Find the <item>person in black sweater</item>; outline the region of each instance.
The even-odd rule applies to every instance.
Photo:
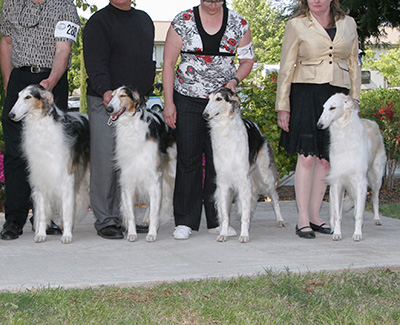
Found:
[[[131,8],[131,0],[110,0],[109,5],[95,13],[88,21],[83,32],[83,43],[84,59],[88,78],[87,83],[88,87],[87,92],[88,112],[90,125],[91,149],[91,203],[96,220],[95,227],[99,236],[109,239],[122,239],[123,235],[119,210],[120,196],[118,184],[119,173],[114,167],[114,126],[107,124],[109,117],[106,111],[113,90],[124,85],[136,90],[142,95],[149,95],[153,89],[155,73],[155,63],[153,59],[154,39],[154,24],[146,12]]]

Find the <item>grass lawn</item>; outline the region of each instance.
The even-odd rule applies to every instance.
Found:
[[[302,275],[288,271],[280,274],[267,271],[264,275],[227,280],[211,280],[179,282],[148,287],[121,288],[113,287],[104,287],[97,289],[75,289],[71,290],[53,289],[22,293],[0,293],[0,324],[7,324],[400,324],[400,271],[387,269],[371,269],[365,272],[344,271],[339,273],[318,273]]]

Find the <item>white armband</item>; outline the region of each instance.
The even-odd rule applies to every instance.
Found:
[[[254,57],[254,51],[252,42],[250,42],[250,43],[242,47],[238,47],[237,50],[238,59],[253,59]]]
[[[71,40],[75,42],[77,39],[78,32],[80,27],[79,25],[69,21],[59,21],[56,26],[55,29],[54,36],[57,38],[66,38]]]

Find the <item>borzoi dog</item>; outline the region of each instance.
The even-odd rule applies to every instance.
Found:
[[[40,243],[46,241],[46,229],[52,218],[52,212],[57,211],[61,214],[63,233],[61,242],[66,244],[72,242],[72,232],[74,221],[86,215],[89,204],[89,125],[87,117],[80,113],[64,113],[55,106],[52,93],[38,85],[32,85],[27,87],[19,93],[19,97],[9,114],[9,118],[15,121],[22,121],[23,125],[22,138],[22,151],[27,160],[29,175],[29,180],[32,190],[32,197],[34,204],[34,214],[35,242]]]
[[[137,196],[149,203],[148,215],[149,223],[149,231],[146,237],[147,242],[155,242],[160,220],[164,221],[173,217],[172,200],[176,167],[176,147],[174,133],[166,124],[161,114],[147,110],[143,99],[138,92],[132,90],[127,87],[121,87],[113,91],[112,98],[106,110],[111,114],[110,121],[116,125],[116,166],[120,171],[121,203],[121,213],[127,232],[127,239],[132,242],[137,240],[136,223],[134,209],[134,201]]]
[[[217,189],[215,194],[221,228],[217,241],[226,241],[228,236],[229,216],[232,200],[232,194],[237,194],[238,200],[238,209],[241,214],[241,233],[238,241],[244,243],[249,241],[250,218],[254,211],[258,195],[270,195],[279,227],[284,227],[279,205],[279,200],[276,190],[277,173],[272,151],[256,124],[246,119],[242,119],[240,115],[240,98],[228,88],[223,87],[210,94],[208,103],[203,113],[204,118],[209,121],[215,168]]]
[[[379,193],[385,169],[386,157],[383,139],[380,133],[379,126],[374,121],[358,118],[359,109],[351,97],[343,94],[335,94],[326,101],[323,112],[317,124],[318,129],[325,129],[329,127],[331,144],[329,153],[331,168],[327,180],[330,187],[330,223],[334,230],[333,235],[333,240],[342,240],[341,225],[344,189],[354,202],[355,228],[353,240],[359,242],[362,238],[362,227],[368,183],[372,190],[372,197],[375,225],[381,225],[379,214]]]

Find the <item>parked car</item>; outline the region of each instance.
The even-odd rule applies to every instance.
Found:
[[[80,97],[76,96],[69,96],[68,99],[68,110],[71,111],[79,111],[80,107]]]
[[[147,102],[146,103],[146,107],[154,111],[162,112],[163,110],[163,104],[161,98],[158,96],[150,96]]]

